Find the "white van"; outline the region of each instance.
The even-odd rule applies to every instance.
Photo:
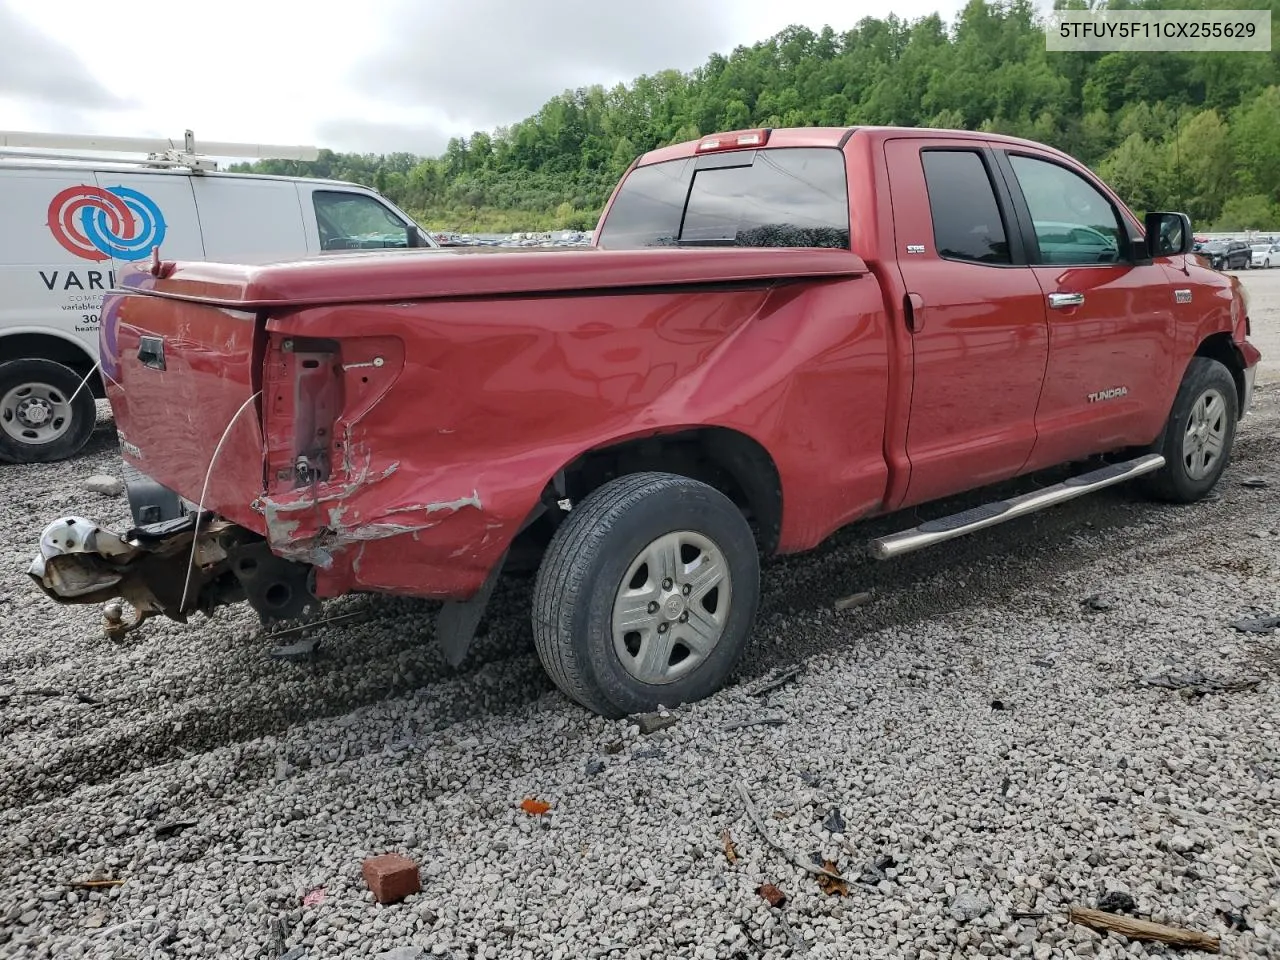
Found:
[[[208,157],[315,159],[315,148],[203,143],[200,156],[188,131],[184,151],[165,141],[0,133],[0,463],[54,462],[82,449],[95,427],[96,399],[105,395],[97,372],[99,311],[102,298],[123,263],[148,258],[157,245],[165,258],[256,262],[364,247],[439,246],[410,218],[374,190],[342,181],[218,172]],[[13,151],[18,147],[106,149],[150,153],[146,160],[126,162]]]

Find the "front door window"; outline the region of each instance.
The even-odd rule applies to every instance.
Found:
[[[357,249],[384,248],[404,248],[410,245],[410,231],[415,229],[402,221],[373,197],[364,194],[335,191],[317,191],[312,195],[322,251]]]

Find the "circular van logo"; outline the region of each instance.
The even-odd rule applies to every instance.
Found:
[[[126,261],[136,261],[149,256],[152,248],[162,244],[167,227],[158,206],[147,195],[122,185],[103,189],[88,185],[77,185],[59,192],[50,203],[47,223],[55,239],[68,251],[84,259],[98,261],[114,258]]]

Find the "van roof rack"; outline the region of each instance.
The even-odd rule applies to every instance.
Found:
[[[193,132],[186,129],[182,143],[170,139],[46,133],[0,130],[0,156],[59,161],[87,161],[137,164],[142,166],[163,168],[186,167],[197,173],[217,169],[216,157],[311,161],[318,158],[317,147],[206,141],[200,143],[198,152]],[[101,153],[146,153],[146,159],[102,157]],[[70,153],[65,151],[92,151]]]

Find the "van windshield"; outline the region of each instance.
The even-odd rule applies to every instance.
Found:
[[[597,242],[599,247],[614,249],[674,246],[796,247],[850,248],[849,210],[844,154],[834,147],[734,151],[663,162],[635,168],[624,181],[601,228]]]

